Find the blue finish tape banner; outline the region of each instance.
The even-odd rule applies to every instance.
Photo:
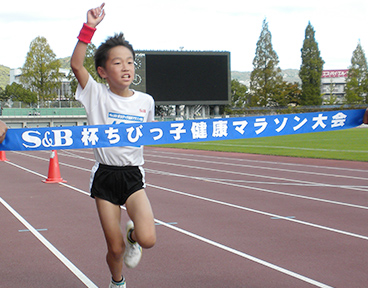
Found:
[[[164,122],[160,122],[83,126],[37,128],[9,129],[5,139],[0,146],[0,151],[23,150],[21,151],[76,149],[122,146],[134,146],[206,141],[225,140],[285,135],[346,129],[356,127],[362,124],[365,109],[349,110],[266,116],[191,120]]]

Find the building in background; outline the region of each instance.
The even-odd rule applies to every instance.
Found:
[[[324,104],[342,104],[345,97],[345,91],[346,79],[348,75],[348,69],[342,69],[340,70],[323,70],[321,81],[322,82],[321,89],[321,93],[323,96],[323,100]]]
[[[10,69],[10,74],[9,85],[10,85],[15,82],[15,83],[20,84],[21,84],[20,82],[20,78],[22,74],[22,70],[18,68],[14,69]]]
[[[70,69],[66,69],[60,68],[59,71],[63,76],[61,79],[61,84],[60,88],[56,91],[57,97],[58,98],[54,100],[67,100],[72,94],[70,83],[70,81],[67,77],[69,73]],[[20,78],[22,74],[22,70],[19,68],[15,68],[17,69],[10,69],[10,78],[9,85],[10,85],[14,82],[18,84],[23,84],[20,82]]]

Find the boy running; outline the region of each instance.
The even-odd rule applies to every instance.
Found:
[[[118,287],[126,288],[125,279],[122,275],[123,261],[127,267],[133,268],[139,263],[143,248],[152,248],[156,241],[154,218],[150,203],[144,189],[145,188],[143,164],[143,147],[110,147],[112,148],[94,148],[96,162],[92,170],[90,187],[91,195],[95,200],[98,213],[107,244],[107,253],[106,260],[112,276],[110,288]],[[71,67],[79,83],[76,93],[76,99],[84,105],[90,125],[127,123],[132,121],[139,122],[154,121],[154,100],[150,95],[129,89],[135,75],[134,61],[135,55],[132,47],[122,34],[109,38],[99,46],[95,54],[95,67],[100,77],[106,80],[108,87],[104,84],[97,83],[89,74],[83,65],[86,51],[97,25],[105,18],[104,3],[99,7],[87,11],[87,21],[84,25],[78,37],[78,41],[71,59]],[[120,206],[125,204],[130,220],[126,225],[126,233],[121,232],[121,211]]]

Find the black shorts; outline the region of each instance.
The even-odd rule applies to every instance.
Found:
[[[144,175],[143,167],[135,166],[125,166],[121,167],[98,164],[98,168],[94,173],[92,170],[91,181],[91,197],[94,198],[96,197],[110,202],[117,205],[124,205],[129,196],[138,191],[145,188]]]

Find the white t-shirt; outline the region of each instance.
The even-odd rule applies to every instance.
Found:
[[[76,99],[82,103],[85,108],[89,125],[96,125],[143,122],[150,122],[154,120],[154,110],[155,106],[153,98],[148,94],[133,90],[133,95],[129,97],[123,97],[115,94],[110,91],[105,84],[98,83],[90,76],[87,84],[83,90],[79,84],[76,93]],[[94,148],[94,153],[96,161],[102,164],[117,166],[140,166],[144,164],[143,153],[143,147],[124,146],[122,147]]]

